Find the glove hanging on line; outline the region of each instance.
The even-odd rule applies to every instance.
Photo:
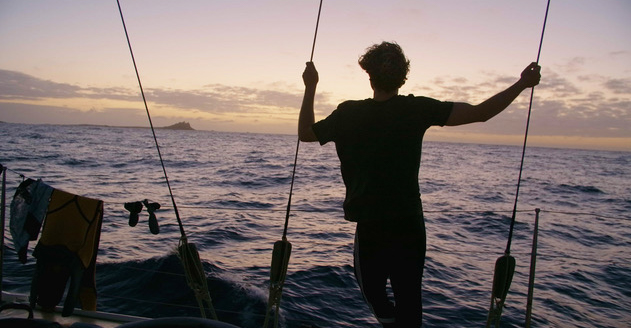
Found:
[[[129,219],[129,225],[132,227],[136,226],[139,220],[139,214],[143,208],[143,204],[149,214],[149,226],[151,233],[155,234],[159,234],[159,225],[155,213],[156,210],[160,209],[160,204],[156,202],[152,202],[150,199],[146,199],[142,201],[128,202],[124,203],[124,208],[130,212]]]

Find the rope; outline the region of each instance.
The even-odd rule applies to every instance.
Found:
[[[203,267],[199,258],[199,254],[195,245],[187,243],[186,237],[181,237],[177,255],[180,259],[183,266],[187,282],[189,286],[193,291],[203,318],[207,317],[205,310],[207,306],[213,319],[217,320],[217,315],[213,306],[211,297],[207,290],[209,290]]]

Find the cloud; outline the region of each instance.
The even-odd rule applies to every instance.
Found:
[[[302,99],[302,93],[298,90],[292,90],[284,91],[259,89],[247,87],[214,84],[203,86],[197,89],[188,90],[149,88],[144,90],[147,101],[157,105],[186,110],[194,110],[199,112],[220,114],[233,113],[243,114],[252,113],[269,113],[271,108],[276,112],[290,112],[296,115]],[[37,100],[73,98],[102,99],[130,101],[142,101],[138,90],[115,87],[106,88],[84,87],[44,80],[23,73],[5,70],[0,70],[0,100],[9,101]],[[327,103],[329,98],[326,93],[318,94],[318,102]]]
[[[174,120],[194,120],[194,124],[202,129],[212,129],[287,133],[295,131],[295,123],[302,98],[302,91],[281,85],[264,85],[260,88],[211,84],[190,90],[155,88],[145,90],[153,118],[158,125],[172,124]],[[593,76],[589,79],[571,80],[569,76],[547,68],[541,83],[535,90],[532,114],[531,133],[536,135],[623,138],[631,138],[631,80],[627,78],[608,78],[601,76]],[[41,123],[81,123],[115,125],[146,125],[146,117],[138,90],[116,87],[106,88],[84,87],[44,80],[19,72],[0,70],[0,120],[30,122],[41,119]],[[426,86],[410,86],[412,93],[443,100],[462,101],[477,104],[514,83],[517,77],[485,72],[482,80],[474,81],[457,76],[446,76],[432,81]],[[526,90],[509,108],[489,122],[445,129],[461,133],[470,133],[504,135],[516,135],[524,132],[530,93]],[[334,108],[331,95],[324,92],[318,94],[316,109]],[[581,60],[573,59],[576,64],[580,64]],[[318,112],[320,118],[327,114]]]
[[[588,60],[584,57],[574,57],[570,59],[566,62],[566,63],[559,66],[562,72],[567,74],[569,73],[573,74],[582,71],[583,68],[587,61]]]
[[[548,70],[542,78],[541,84],[535,88],[538,90],[544,90],[547,94],[554,95],[555,98],[560,99],[571,97],[581,94],[581,89],[568,79],[564,76],[553,71]]]
[[[631,94],[631,79],[627,78],[612,78],[614,79],[609,79],[603,83],[604,87],[609,90],[616,94],[624,94],[628,95]]]
[[[44,97],[59,98],[73,97],[80,92],[81,88],[76,86],[39,79],[23,73],[5,70],[0,69],[0,99],[20,99],[24,100],[31,99],[35,99]]]
[[[546,68],[540,85],[535,88],[532,107],[530,133],[537,135],[621,138],[631,138],[631,95],[631,79],[619,78],[608,78],[601,76],[593,76],[589,79],[573,79],[569,75],[559,73],[551,68]],[[517,81],[514,76],[500,75],[486,72],[484,81],[473,81],[451,76],[433,79],[427,86],[422,87],[414,86],[414,93],[418,95],[426,95],[437,99],[468,102],[472,104],[478,104]],[[461,133],[469,133],[507,135],[524,133],[531,93],[527,89],[505,111],[485,124],[473,124],[451,128]],[[561,68],[561,71],[582,65],[584,59],[574,58]]]
[[[227,131],[250,131],[284,133],[292,133],[295,129],[295,125],[302,98],[302,91],[276,83],[261,86],[268,89],[213,84],[190,90],[159,88],[144,89],[152,117],[157,124],[170,125],[175,120],[192,121],[194,126],[201,129],[217,129]],[[139,89],[115,87],[104,88],[84,87],[44,80],[20,72],[0,70],[0,120],[15,122],[62,124],[95,124],[133,126],[146,126],[146,116]],[[329,95],[325,91],[317,96],[318,108],[330,108]]]
[[[98,88],[90,87],[86,88],[69,84],[40,79],[20,72],[5,70],[0,69],[0,100],[29,100],[48,99],[52,98],[56,99],[73,98],[104,98],[118,100],[134,100],[138,99],[138,94],[123,88]]]
[[[240,113],[245,113],[256,111],[256,106],[267,107],[275,107],[282,108],[291,107],[295,108],[300,105],[301,97],[296,91],[291,93],[271,90],[262,90],[253,88],[229,86],[217,84],[203,86],[203,89],[184,90],[148,89],[148,94],[151,101],[159,104],[172,106],[180,108],[195,109],[206,112],[221,113],[233,112]]]

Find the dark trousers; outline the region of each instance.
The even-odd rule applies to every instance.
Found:
[[[422,306],[421,287],[426,248],[426,239],[424,223],[421,216],[416,217],[393,217],[386,220],[375,222],[360,222],[357,226],[355,241],[354,259],[355,276],[366,301],[381,324],[385,327],[420,327],[422,323]],[[386,286],[388,278],[394,295],[389,297]]]

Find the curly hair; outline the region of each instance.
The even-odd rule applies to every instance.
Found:
[[[380,44],[376,44],[366,49],[365,54],[360,57],[358,61],[359,65],[369,74],[373,87],[380,90],[388,92],[393,91],[401,87],[407,79],[407,75],[409,71],[409,61],[405,56],[400,46],[397,43],[383,42]]]

